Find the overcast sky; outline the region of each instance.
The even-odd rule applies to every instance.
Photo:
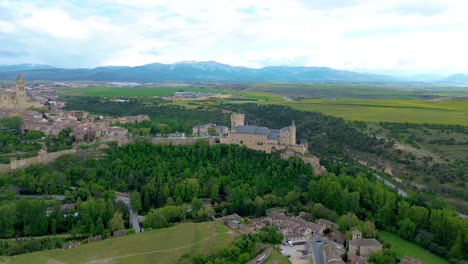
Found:
[[[169,63],[186,60],[212,60],[237,66],[260,67],[271,65],[322,66],[359,71],[400,74],[428,73],[437,74],[468,73],[468,1],[464,0],[277,0],[258,0],[252,1],[232,0],[102,0],[38,1],[0,0],[0,64],[41,63],[62,67],[92,67],[108,65],[126,65],[133,66],[156,62]]]

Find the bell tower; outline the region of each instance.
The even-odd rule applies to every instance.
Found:
[[[25,87],[25,83],[21,73],[17,76],[16,81],[16,102],[16,107],[21,108],[25,108],[27,105],[27,100]]]

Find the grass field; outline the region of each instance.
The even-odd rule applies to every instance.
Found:
[[[468,126],[468,100],[431,101],[411,100],[370,100],[348,99],[327,100],[321,99],[307,99],[303,100],[292,101],[276,100],[267,100],[259,102],[261,104],[277,104],[290,106],[296,109],[306,111],[315,111],[322,112],[329,115],[341,117],[347,120],[352,120],[373,122],[422,123],[450,124],[463,125]]]
[[[60,91],[62,95],[75,96],[88,96],[111,97],[140,97],[163,96],[169,96],[178,91],[191,92],[219,93],[228,93],[228,91],[212,89],[204,88],[180,87],[154,87],[150,88],[142,87],[117,87],[97,86],[92,87],[68,88],[61,88]]]
[[[273,250],[270,256],[265,262],[267,264],[290,264],[291,262],[289,260],[276,250]]]
[[[413,243],[403,239],[391,233],[384,231],[379,231],[379,235],[382,240],[386,243],[391,244],[391,250],[396,253],[397,257],[402,258],[406,256],[413,257],[422,261],[427,264],[448,264],[449,262],[438,256],[428,251]]]
[[[183,255],[191,253],[211,252],[221,249],[233,241],[237,235],[222,223],[216,222],[208,222],[204,223],[185,223],[169,228],[150,231],[135,235],[131,235],[89,244],[85,244],[75,249],[63,250],[54,250],[44,251],[11,257],[0,257],[0,263],[52,263],[56,264],[65,263],[178,263],[178,261]]]

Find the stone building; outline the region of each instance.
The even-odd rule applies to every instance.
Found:
[[[245,125],[245,118],[244,114],[233,114],[231,117],[231,128],[227,135],[220,138],[220,142],[224,144],[232,144],[243,145],[251,149],[263,151],[267,153],[283,150],[292,150],[301,154],[305,154],[308,148],[307,144],[297,144],[296,135],[296,127],[293,120],[290,126],[279,129],[271,129],[264,127]]]
[[[305,243],[313,237],[313,236],[322,235],[325,227],[319,224],[314,223],[306,221],[299,217],[290,217],[283,214],[272,214],[272,215],[259,219],[255,224],[257,228],[268,225],[274,226],[276,230],[284,235],[286,241],[290,241],[294,244],[300,244]]]
[[[32,107],[39,107],[39,104],[29,101],[26,92],[25,83],[23,78],[21,74],[19,74],[16,79],[16,87],[14,93],[4,92],[0,92],[0,109],[24,109]]]
[[[365,239],[361,238],[361,234],[358,230],[354,230],[353,233],[353,238],[349,243],[349,252],[348,254],[350,257],[355,256],[369,257],[372,253],[379,251],[382,251],[382,244],[378,241],[375,239]]]

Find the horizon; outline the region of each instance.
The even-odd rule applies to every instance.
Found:
[[[376,3],[369,0],[335,0],[324,3],[297,0],[286,3],[278,1],[259,1],[254,4],[247,1],[218,1],[210,0],[200,3],[174,3],[170,1],[155,2],[146,0],[140,0],[131,2],[102,0],[90,3],[83,3],[78,1],[29,3],[25,1],[0,0],[2,11],[0,15],[0,65],[35,64],[45,64],[60,68],[93,68],[112,65],[133,67],[153,63],[172,64],[189,59],[196,61],[213,61],[234,66],[257,68],[272,66],[291,66],[322,67],[366,73],[395,76],[407,76],[424,74],[445,76],[461,73],[468,73],[468,55],[464,50],[467,45],[468,19],[465,15],[468,11],[468,2],[459,0],[434,0],[429,2],[418,0]]]

